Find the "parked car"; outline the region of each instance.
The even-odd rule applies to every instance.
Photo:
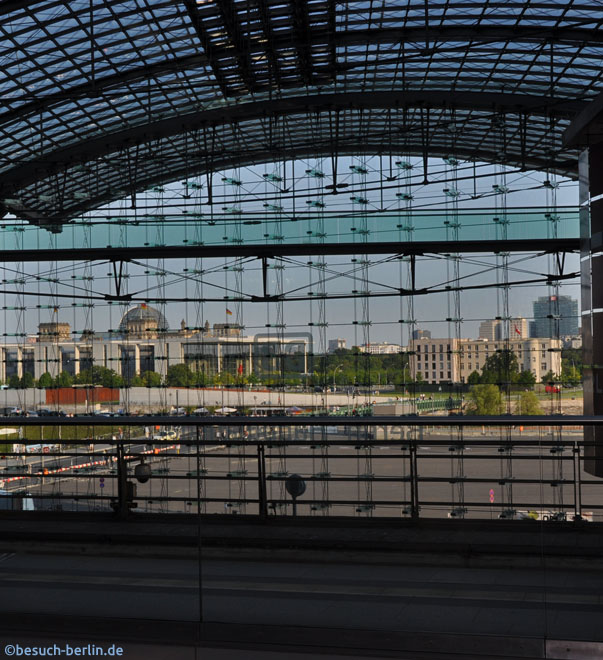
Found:
[[[5,407],[0,409],[0,414],[3,416],[17,416],[22,415],[22,409],[18,407],[10,406],[9,407]]]
[[[42,408],[38,410],[38,417],[65,417],[68,415],[64,411],[60,410],[54,410]]]

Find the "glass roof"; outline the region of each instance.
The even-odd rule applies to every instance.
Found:
[[[454,153],[466,158],[506,163],[576,175],[578,150],[563,147],[561,137],[572,118],[600,92],[603,48],[603,3],[553,0],[534,2],[432,1],[428,4],[411,0],[307,0],[83,0],[31,2],[7,0],[0,2],[0,154],[0,202],[4,210],[41,224],[60,224],[77,214],[146,187],[216,168],[311,155],[399,152],[440,156]]]

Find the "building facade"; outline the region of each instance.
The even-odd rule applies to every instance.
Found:
[[[147,371],[153,371],[165,376],[169,367],[178,364],[186,364],[191,370],[204,373],[208,377],[224,372],[236,375],[259,375],[282,371],[300,373],[308,373],[308,356],[311,352],[308,338],[281,338],[261,336],[244,336],[240,325],[216,324],[211,328],[208,322],[199,330],[187,328],[184,320],[179,331],[170,330],[164,317],[157,309],[144,305],[129,310],[122,318],[117,331],[104,333],[84,332],[79,338],[74,336],[68,323],[54,323],[40,324],[38,336],[28,337],[25,344],[3,344],[0,348],[0,382],[6,382],[12,376],[22,377],[26,372],[38,380],[45,372],[55,377],[63,371],[75,376],[94,365],[109,368],[125,378],[130,379]]]
[[[530,371],[539,383],[549,371],[558,376],[561,372],[561,341],[557,339],[542,338],[522,339],[518,338],[501,341],[482,339],[421,339],[414,342],[414,350],[409,351],[409,365],[411,376],[415,380],[419,372],[427,383],[467,383],[470,374],[476,371],[480,373],[489,357],[497,352],[508,349],[514,352],[517,357],[520,371]]]

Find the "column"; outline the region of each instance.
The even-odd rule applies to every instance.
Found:
[[[16,349],[17,359],[17,375],[20,379],[23,375],[23,351],[21,347],[17,347]]]
[[[80,371],[80,350],[78,346],[74,344],[73,350],[74,348],[74,374],[75,376],[79,375]]]
[[[33,348],[34,360],[34,377],[37,381],[44,372],[43,367],[43,360],[41,348],[40,344],[36,343]],[[4,380],[3,379],[2,375],[0,371],[0,380]]]
[[[140,345],[135,343],[134,348],[134,375],[140,375]]]
[[[603,280],[603,252],[601,252],[603,235],[603,155],[603,144],[599,143],[592,146],[581,154],[579,165],[581,269],[582,327],[583,352],[584,410],[585,415],[603,415],[603,342],[599,338],[603,339],[603,287],[599,286],[591,287],[592,282],[599,283]],[[585,427],[584,438],[588,445],[585,450],[585,471],[596,476],[603,476],[603,427]]]

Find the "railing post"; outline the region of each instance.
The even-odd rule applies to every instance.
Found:
[[[573,453],[574,481],[574,499],[575,515],[578,520],[578,516],[581,516],[581,475],[580,452],[579,441],[574,441]]]
[[[409,439],[409,455],[410,465],[411,487],[411,519],[418,519],[419,515],[419,505],[417,465],[417,450],[416,439]]]
[[[124,453],[124,447],[122,443],[120,443],[116,446],[117,452],[117,469],[118,491],[118,498],[116,510],[117,517],[121,520],[125,520],[128,516],[129,509],[128,504],[128,493],[127,470]]]
[[[266,484],[265,461],[264,445],[259,442],[257,446],[258,462],[258,489],[259,511],[259,515],[263,518],[267,517],[267,505]]]

